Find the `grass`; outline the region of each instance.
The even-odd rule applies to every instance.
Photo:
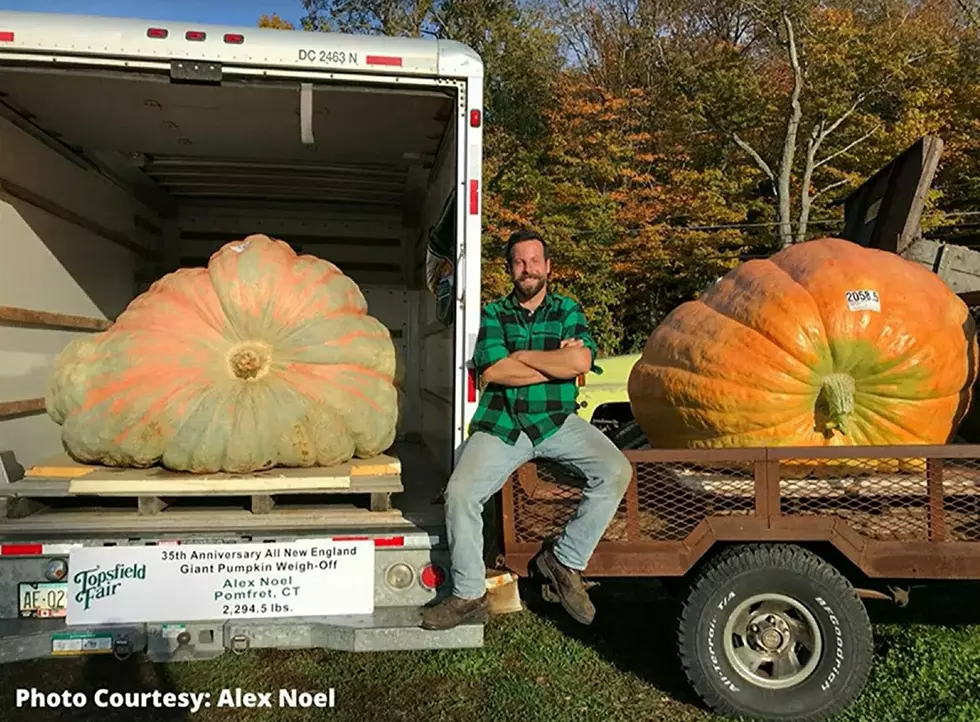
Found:
[[[567,618],[560,606],[530,602],[531,610],[490,620],[483,649],[358,655],[318,650],[284,651],[259,650],[240,657],[229,654],[208,663],[154,665],[139,657],[123,662],[101,658],[37,661],[0,668],[0,719],[41,721],[52,719],[245,721],[329,719],[345,722],[469,721],[530,722],[593,720],[604,722],[704,722],[720,719],[705,711],[686,685],[676,659],[672,628],[674,610],[649,584],[607,582],[592,592],[601,616],[592,627],[583,627]],[[876,601],[869,606],[876,621],[877,660],[867,690],[840,722],[968,722],[980,717],[980,593],[975,587],[912,592],[912,605],[904,611]],[[278,689],[336,690],[336,707],[330,711],[207,708],[194,715],[185,710],[108,713],[93,708],[56,715],[50,710],[14,710],[14,689],[33,686],[45,691],[111,689],[211,692],[213,703],[222,688],[278,693]]]

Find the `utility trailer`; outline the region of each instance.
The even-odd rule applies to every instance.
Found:
[[[887,599],[906,605],[911,584],[936,580],[980,580],[980,444],[943,446],[702,450],[631,449],[624,452],[635,467],[634,477],[616,515],[599,544],[586,572],[589,577],[645,577],[662,579],[683,601],[678,631],[680,661],[694,689],[716,712],[765,720],[824,720],[850,704],[863,690],[873,658],[872,629],[862,599]],[[505,567],[522,576],[528,575],[530,558],[569,520],[581,496],[582,481],[572,471],[550,463],[528,464],[503,488],[502,509]]]
[[[637,426],[623,451],[634,467],[634,477],[585,574],[592,578],[643,577],[660,579],[681,601],[678,635],[679,660],[695,692],[717,713],[759,720],[824,721],[849,705],[863,691],[873,659],[872,627],[862,599],[888,600],[904,606],[914,583],[980,578],[980,435],[975,400],[960,428],[960,442],[943,446],[798,448],[789,447],[718,450],[652,450]],[[959,295],[980,327],[980,286],[973,283],[980,253],[921,239],[920,217],[942,148],[940,139],[925,137],[894,159],[845,199],[845,239],[898,253],[938,273]],[[534,573],[529,563],[542,544],[560,531],[580,501],[584,480],[575,470],[549,462],[525,463],[501,491],[503,567],[524,578]],[[546,583],[541,592],[546,601],[558,601]]]
[[[441,632],[421,631],[419,607],[445,593],[448,559],[440,495],[476,404],[475,378],[467,370],[479,324],[483,66],[477,54],[459,43],[37,13],[0,12],[0,459],[0,661],[95,653],[126,655],[143,651],[158,661],[206,659],[230,649],[320,647],[360,651],[482,646],[482,624]],[[387,326],[406,368],[397,441],[385,455],[329,469],[278,469],[253,475],[184,476],[159,470],[116,470],[77,464],[61,453],[60,430],[45,414],[43,397],[53,360],[71,339],[105,329],[133,298],[169,271],[203,264],[219,246],[255,233],[281,238],[299,252],[329,259],[358,283],[374,316]],[[222,592],[224,603],[201,597],[201,585],[214,584],[217,573],[190,559],[255,559],[272,554],[266,589]],[[452,245],[449,304],[440,309],[426,282],[427,241],[434,232]],[[310,581],[290,559],[304,556],[336,573],[333,582]],[[251,585],[251,567],[215,561],[213,565]],[[288,580],[300,593],[269,588]],[[66,609],[81,604],[74,623]]]

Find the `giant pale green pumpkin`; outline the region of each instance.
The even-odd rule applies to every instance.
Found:
[[[357,285],[332,263],[307,255],[297,255],[285,242],[254,234],[242,241],[226,244],[211,257],[207,268],[181,269],[164,277],[134,300],[107,331],[69,343],[57,359],[46,398],[48,414],[61,425],[64,448],[78,461],[116,466],[146,467],[158,463],[169,469],[202,473],[225,472],[244,473],[279,466],[326,466],[383,452],[394,440],[398,414],[395,350],[387,328],[367,313],[367,304]]]
[[[792,246],[764,260],[752,260],[733,270],[698,299],[678,306],[652,333],[630,376],[628,390],[635,418],[654,447],[712,448],[768,446],[832,446],[941,444],[949,441],[969,406],[978,368],[974,322],[966,306],[935,273],[896,255],[830,237]]]

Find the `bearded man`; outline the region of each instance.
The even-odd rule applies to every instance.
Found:
[[[471,432],[444,493],[447,534],[450,547],[452,595],[423,611],[422,627],[428,629],[449,629],[463,622],[484,620],[488,610],[483,543],[483,507],[517,469],[531,459],[546,458],[576,467],[587,480],[578,510],[555,541],[543,548],[533,561],[543,576],[551,582],[566,611],[580,623],[591,624],[596,613],[581,577],[595,548],[612,519],[631,480],[633,466],[600,430],[577,416],[577,377],[593,368],[598,348],[579,303],[548,288],[551,264],[547,243],[536,232],[520,231],[512,235],[507,244],[505,265],[514,285],[511,294],[484,307],[473,362],[485,386],[470,427]]]

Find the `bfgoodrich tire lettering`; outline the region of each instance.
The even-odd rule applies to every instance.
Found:
[[[851,585],[836,569],[809,551],[790,545],[732,547],[710,562],[693,583],[682,612],[679,628],[680,657],[688,679],[707,705],[720,714],[766,720],[814,722],[831,718],[855,700],[865,686],[873,653],[871,626],[865,607]]]

